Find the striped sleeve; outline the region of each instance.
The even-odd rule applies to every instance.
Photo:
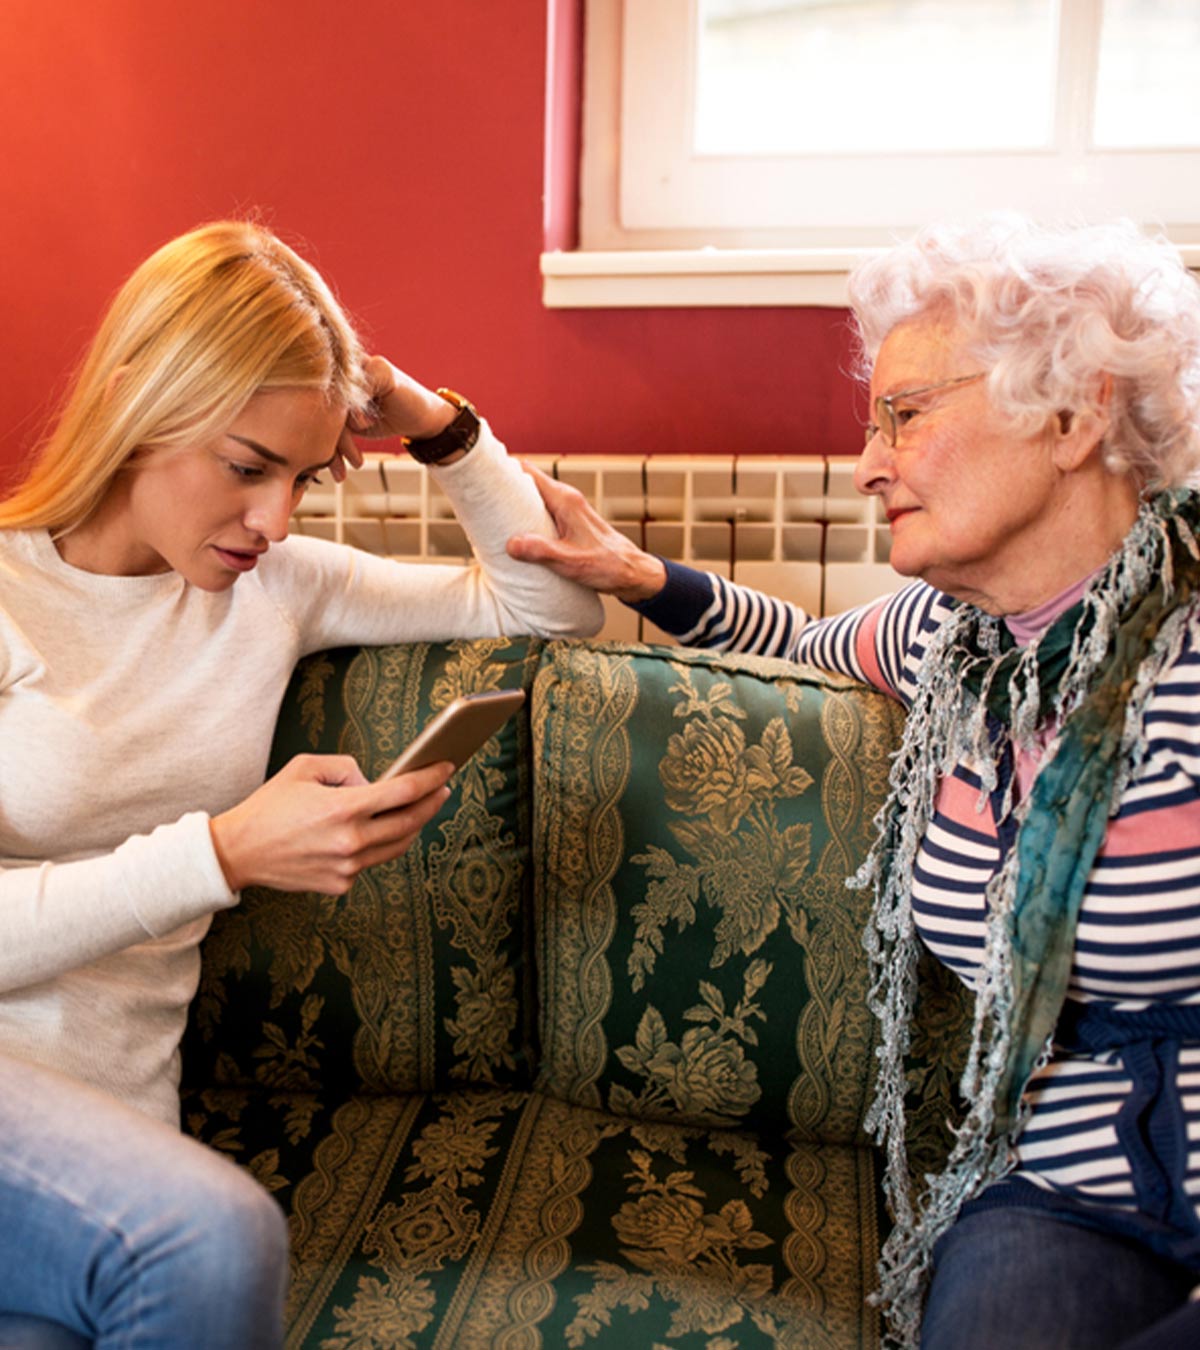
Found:
[[[924,583],[914,582],[895,595],[826,619],[813,619],[799,606],[666,559],[667,583],[657,596],[632,607],[686,645],[725,651],[780,657],[859,679],[909,703],[917,671],[930,635],[949,612],[949,599]]]

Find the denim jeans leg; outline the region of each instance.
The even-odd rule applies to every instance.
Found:
[[[986,1208],[964,1216],[944,1235],[935,1250],[935,1268],[922,1326],[921,1350],[960,1350],[975,1346],[992,1350],[1113,1350],[1184,1307],[1195,1277],[1130,1241],[1066,1222],[1038,1209],[1015,1207]]]
[[[1120,1345],[1119,1350],[1195,1350],[1200,1344],[1200,1301],[1192,1301]]]
[[[0,1313],[49,1321],[104,1350],[273,1350],[282,1343],[282,1308],[286,1277],[286,1228],[281,1210],[262,1188],[232,1163],[168,1126],[56,1073],[0,1056]],[[38,1346],[36,1321],[13,1343]]]
[[[70,1330],[61,1324],[40,1318],[0,1312],[0,1350],[90,1350],[93,1341]]]

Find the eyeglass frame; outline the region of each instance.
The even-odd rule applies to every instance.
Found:
[[[885,443],[893,449],[897,444],[901,428],[898,422],[893,401],[943,389],[959,386],[985,378],[987,371],[954,378],[929,385],[898,391],[888,395],[879,395],[873,400],[872,408],[878,421],[867,424],[864,429],[864,445],[870,443],[877,434],[884,433]]]

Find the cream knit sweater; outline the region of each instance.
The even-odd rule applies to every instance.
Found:
[[[400,642],[532,632],[550,636],[595,632],[602,616],[595,596],[543,569],[508,559],[503,544],[516,531],[554,531],[534,486],[487,430],[465,460],[435,472],[470,535],[478,564],[468,568],[399,564],[317,540],[298,537],[272,547],[256,569],[220,595],[197,590],[174,573],[129,577],[96,575],[67,566],[45,531],[0,531],[0,1051],[57,1068],[171,1123],[178,1122],[179,1042],[198,979],[200,942],[215,910],[235,905],[214,852],[207,821],[249,795],[263,780],[276,714],[294,663],[303,654],[338,644]]]

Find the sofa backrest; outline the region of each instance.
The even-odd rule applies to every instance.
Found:
[[[860,940],[871,897],[844,884],[866,855],[903,718],[896,703],[856,683],[785,663],[668,648],[516,639],[321,652],[300,664],[282,704],[270,771],[300,752],[350,753],[372,777],[455,695],[484,688],[525,687],[529,703],[452,781],[453,797],[403,858],[363,874],[344,898],[249,889],[238,908],[217,915],[204,947],[201,982],[184,1048],[186,1086],[319,1093],[432,1091],[474,1084],[526,1087],[630,1116],[789,1133],[797,1138],[858,1142],[874,1078],[875,1023],[867,1008],[867,964]],[[961,989],[936,990],[914,1039],[913,1107],[929,1148],[914,1141],[914,1157],[931,1159],[941,1146],[953,1075],[946,1066],[964,1024]]]
[[[820,1140],[855,1142],[874,1084],[875,1022],[867,1007],[867,966],[861,939],[871,897],[845,884],[867,853],[903,719],[897,703],[849,681],[783,662],[664,648],[554,644],[544,654],[534,689],[536,914],[542,1035],[540,1085],[547,1093],[621,1114],[763,1130]]]
[[[345,898],[248,889],[237,908],[217,914],[203,950],[202,975],[183,1052],[187,1086],[386,1092],[427,1091],[473,1083],[528,1086],[534,1071],[536,992],[530,963],[530,739],[528,705],[453,777],[451,799],[403,857],[362,874]],[[499,687],[531,687],[541,644],[521,639],[349,649],[319,653],[300,663],[283,701],[268,773],[302,752],[352,754],[369,778],[381,772],[434,713],[460,694]]]

